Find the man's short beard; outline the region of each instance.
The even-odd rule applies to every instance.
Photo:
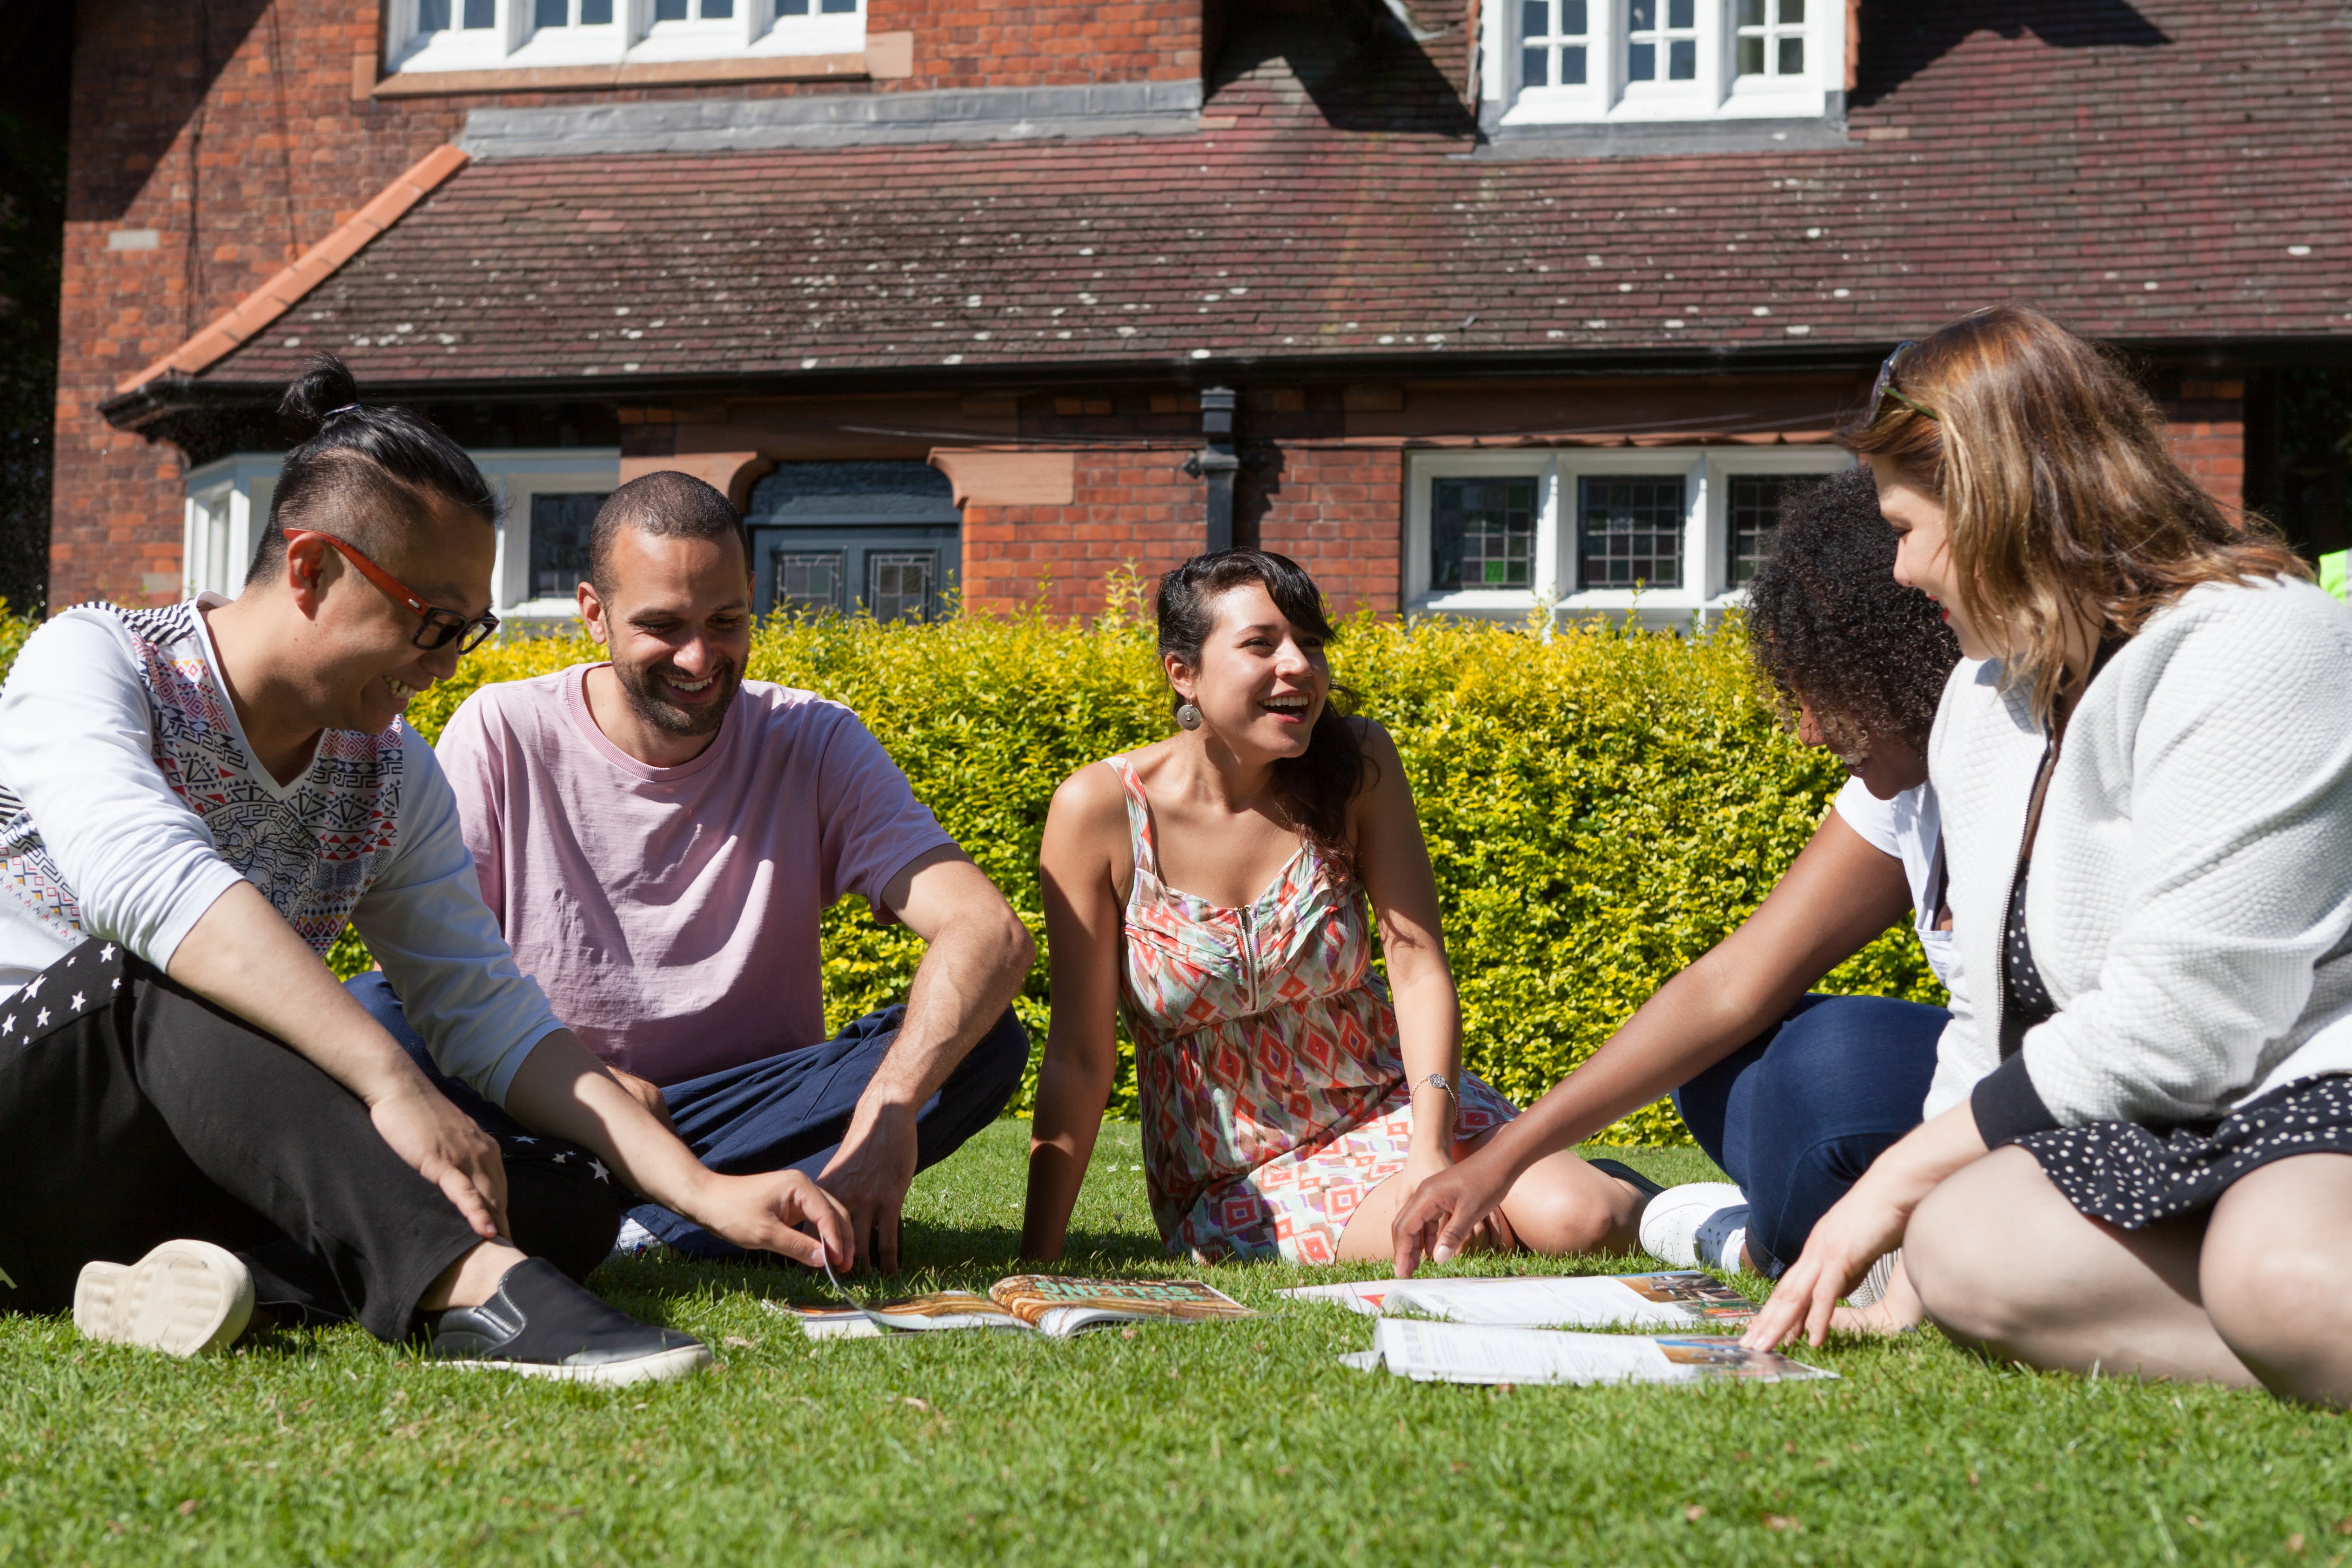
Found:
[[[634,669],[616,661],[613,667],[628,704],[642,721],[667,733],[686,737],[714,733],[721,727],[740,684],[740,672],[731,661],[722,661],[711,673],[720,694],[706,706],[688,708],[675,704],[662,695],[658,681],[659,673],[675,668],[666,662]]]

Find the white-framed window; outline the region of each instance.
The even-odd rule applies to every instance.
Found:
[[[566,620],[576,615],[574,587],[585,572],[588,530],[598,506],[618,484],[619,450],[607,448],[489,449],[470,454],[499,500],[501,509],[493,585],[493,609],[503,618],[515,621]],[[239,591],[265,527],[283,454],[237,454],[190,471],[185,481],[184,575],[187,595],[208,590],[234,595]]]
[[[510,621],[564,621],[576,616],[575,584],[586,575],[589,531],[598,508],[619,483],[619,450],[609,448],[498,449],[470,453],[501,501],[499,549],[494,576],[497,614]]]
[[[641,63],[861,52],[866,47],[865,0],[390,0],[387,14],[385,68],[396,73]]]
[[[1505,125],[1821,117],[1830,112],[1832,92],[1843,91],[1847,7],[1837,0],[1519,0],[1485,8],[1484,94]]]
[[[265,527],[282,457],[276,454],[238,454],[193,468],[185,478],[183,569],[184,598],[212,591],[234,597],[240,590]]]
[[[1406,531],[1406,606],[1409,611],[1520,619],[1549,601],[1564,616],[1638,609],[1648,624],[1678,625],[1736,605],[1769,547],[1780,501],[1790,484],[1851,467],[1851,457],[1832,447],[1524,449],[1507,452],[1425,452],[1410,455]]]

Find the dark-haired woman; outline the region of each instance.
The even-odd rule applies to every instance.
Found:
[[[446,782],[401,711],[488,631],[497,505],[472,461],[436,428],[399,411],[363,407],[344,367],[324,359],[289,393],[286,411],[318,426],[282,467],[267,532],[242,592],[148,611],[88,605],[57,615],[27,640],[0,693],[0,1310],[72,1311],[90,1336],[187,1355],[236,1339],[257,1301],[360,1322],[386,1341],[427,1329],[434,1355],[578,1381],[626,1382],[678,1375],[709,1360],[699,1342],[613,1310],[574,1282],[610,1247],[622,1205],[608,1176],[649,1195],[669,1191],[753,1244],[814,1260],[817,1243],[793,1227],[814,1219],[845,1262],[841,1211],[803,1178],[715,1178],[586,1052],[518,970],[478,893]],[[347,919],[369,940],[442,1069],[488,1097],[567,1159],[525,1157],[516,1169],[336,981],[321,959]]]
[[[1644,1247],[1669,1262],[1779,1272],[1798,1256],[1812,1226],[1882,1151],[1918,1123],[1947,1012],[1890,998],[1808,995],[1811,986],[1898,921],[1909,917],[1938,976],[1947,974],[1950,937],[1937,917],[1943,872],[1937,807],[1924,758],[1938,698],[1959,651],[1931,601],[1892,580],[1896,537],[1879,512],[1869,472],[1857,468],[1819,481],[1783,504],[1773,553],[1750,586],[1748,616],[1752,654],[1807,744],[1834,749],[1853,774],[1811,838],[1768,898],[1738,929],[1663,986],[1608,1041],[1478,1153],[1425,1188],[1395,1223],[1395,1260],[1400,1274],[1455,1252],[1524,1169],[1580,1142],[1669,1090],[1696,1139],[1734,1180],[1671,1189],[1647,1205],[1640,1228]],[[1888,1311],[1907,1316],[1907,1290],[1897,1277]],[[1895,1273],[1892,1264],[1865,1298],[1874,1302]]]
[[[1122,1005],[1137,1047],[1147,1181],[1162,1240],[1199,1260],[1273,1258],[1306,1264],[1385,1256],[1390,1218],[1411,1192],[1515,1114],[1502,1096],[1461,1069],[1459,1005],[1442,947],[1435,882],[1394,746],[1379,726],[1336,711],[1325,647],[1332,634],[1312,579],[1280,555],[1237,550],[1194,558],[1164,578],[1157,599],[1160,645],[1180,732],[1072,775],[1054,795],[1041,852],[1055,1004],[1039,1082],[1023,1250],[1031,1258],[1057,1258],[1114,1079],[1114,1020]],[[1529,1166],[1500,1198],[1501,1217],[1520,1244],[1550,1253],[1630,1247],[1643,1190],[1564,1153]],[[1372,976],[1366,904],[1380,921],[1390,984]]]

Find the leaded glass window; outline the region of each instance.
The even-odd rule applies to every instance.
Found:
[[[1697,61],[1696,0],[1629,0],[1627,78],[1630,82],[1696,80]]]
[[[1477,588],[1531,588],[1539,480],[1530,476],[1499,476],[1488,478],[1441,478],[1433,481],[1431,588],[1435,591]]]
[[[1804,26],[1807,0],[1736,0],[1736,73],[1739,76],[1801,76],[1805,70]]]
[[[1751,581],[1770,552],[1778,524],[1780,505],[1791,489],[1810,481],[1807,477],[1747,474],[1730,476],[1728,505],[1729,554],[1727,585],[1735,589]]]
[[[592,529],[594,518],[607,497],[605,493],[537,493],[531,497],[528,598],[571,598],[579,583],[588,578]]]
[[[843,606],[844,552],[837,551],[779,552],[774,558],[775,585],[772,611],[808,616],[839,611]]]
[[[1522,87],[1581,86],[1588,81],[1589,0],[1521,0]]]
[[[1684,476],[1589,476],[1580,480],[1578,531],[1580,587],[1586,589],[1646,587],[1663,589],[1683,586],[1683,547],[1686,509]]]
[[[866,556],[869,581],[866,601],[868,611],[877,621],[923,620],[928,619],[935,566],[934,552],[892,552],[874,551]]]

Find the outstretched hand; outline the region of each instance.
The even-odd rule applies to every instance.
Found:
[[[918,1168],[918,1143],[914,1113],[900,1107],[885,1107],[871,1112],[861,1103],[840,1146],[817,1180],[819,1184],[846,1212],[852,1246],[848,1268],[870,1263],[885,1273],[898,1270],[900,1219],[905,1199]]]
[[[1507,1182],[1496,1186],[1488,1179],[1486,1163],[1475,1159],[1442,1169],[1419,1183],[1402,1204],[1391,1225],[1394,1276],[1410,1279],[1423,1260],[1443,1263],[1475,1246],[1493,1245],[1500,1229],[1499,1205],[1508,1191]]]
[[[1883,1196],[1867,1176],[1815,1223],[1801,1258],[1785,1271],[1743,1337],[1743,1345],[1751,1350],[1771,1351],[1799,1336],[1818,1348],[1831,1328],[1850,1326],[1840,1319],[1840,1300],[1853,1289],[1879,1258],[1901,1246],[1909,1211]]]
[[[742,1247],[781,1254],[814,1269],[828,1261],[845,1269],[853,1258],[851,1224],[847,1210],[802,1172],[787,1170],[776,1173],[716,1178],[711,1194],[695,1217],[713,1232]]]

